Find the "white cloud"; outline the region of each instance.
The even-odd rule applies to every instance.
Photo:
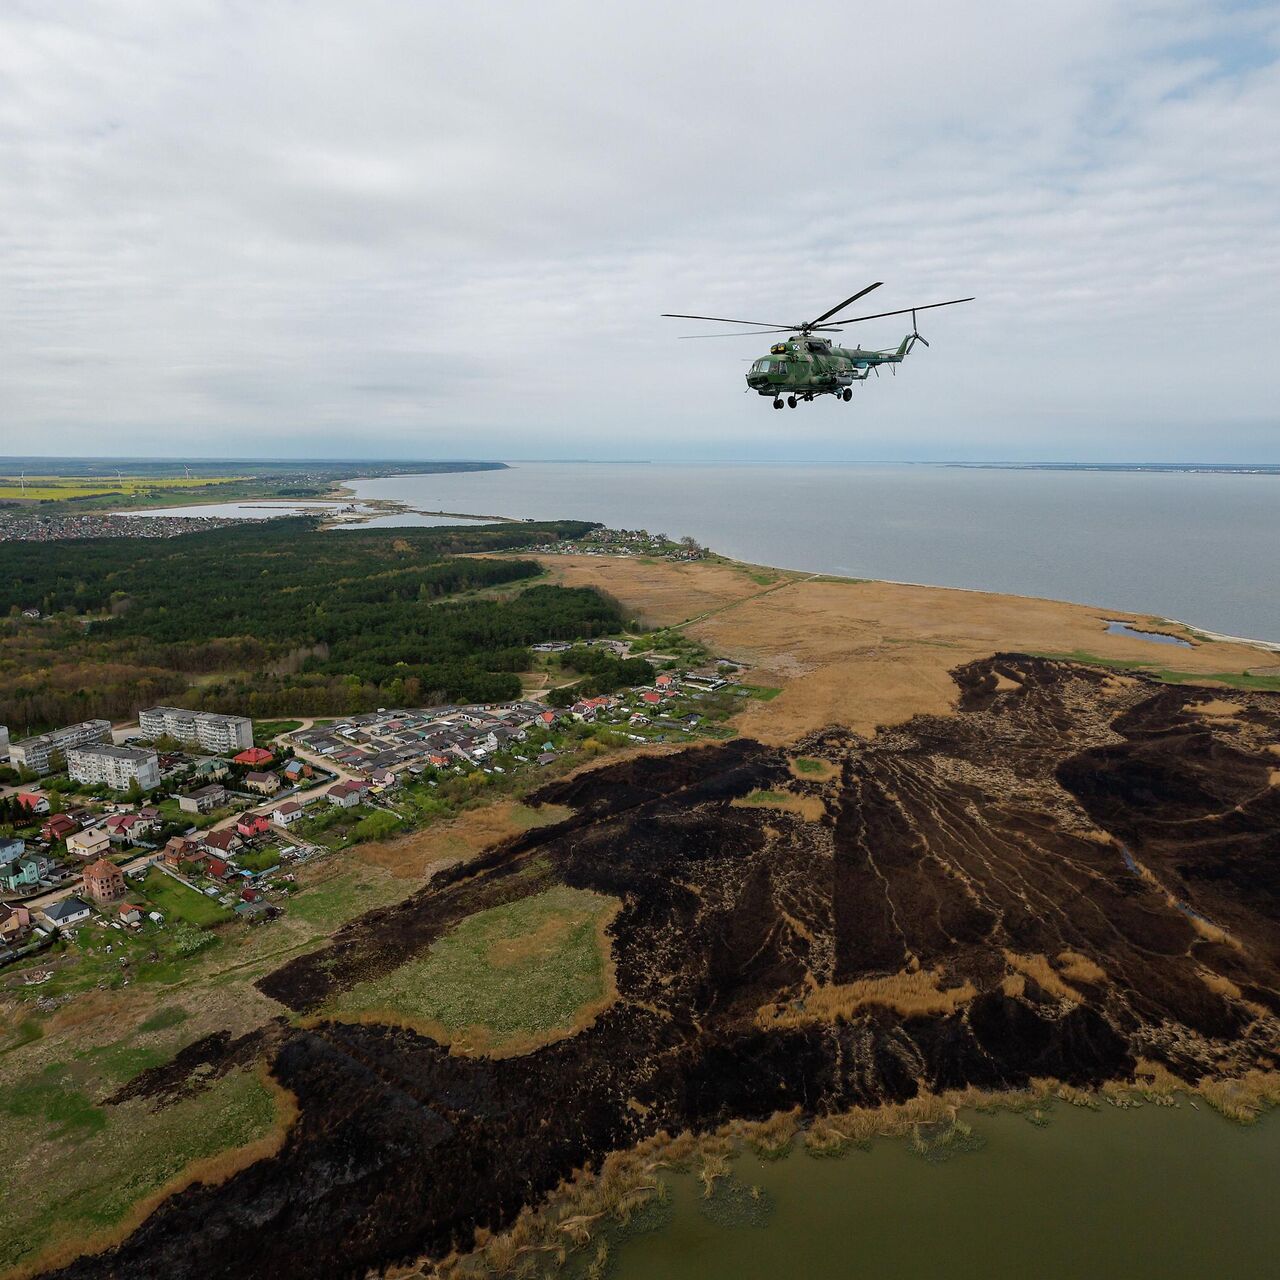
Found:
[[[0,426],[5,451],[303,453],[403,456],[1280,457],[1272,356],[1280,307],[1280,7],[1217,8],[1190,0],[1149,3],[822,5],[348,5],[308,3],[16,4],[0,13],[0,343]],[[885,307],[977,293],[980,302],[928,317],[933,346],[847,407],[818,404],[781,419],[740,388],[753,340],[676,341],[699,326],[657,318],[666,309],[788,320],[819,310],[874,278]],[[866,342],[896,343],[902,326],[888,320],[861,327]]]

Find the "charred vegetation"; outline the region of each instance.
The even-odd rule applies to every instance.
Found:
[[[1280,788],[1270,782],[1280,730],[1280,697],[1237,693],[1232,715],[1197,713],[1210,694],[1048,660],[1001,655],[957,669],[959,713],[914,720],[866,740],[835,726],[781,751],[748,741],[616,763],[545,787],[532,801],[572,807],[569,819],[515,836],[400,903],[345,926],[324,950],[292,960],[258,985],[305,1025],[273,1022],[259,1041],[276,1079],[298,1097],[299,1118],[280,1150],[217,1187],[194,1186],[172,1197],[117,1249],[67,1266],[65,1277],[358,1276],[393,1263],[470,1248],[478,1228],[499,1232],[578,1169],[652,1136],[793,1112],[805,1121],[951,1089],[1015,1090],[1045,1076],[1082,1089],[1132,1077],[1139,1058],[1187,1082],[1276,1069],[1279,975],[1275,869],[1280,859]],[[464,1056],[406,1028],[313,1020],[331,995],[419,954],[466,915],[560,883],[614,896],[624,904],[610,927],[618,999],[582,1032],[519,1057]],[[158,1106],[250,1051],[248,1041],[211,1038],[128,1087]],[[812,814],[733,802],[763,788],[822,799]],[[831,767],[802,776],[791,766],[796,753]]]

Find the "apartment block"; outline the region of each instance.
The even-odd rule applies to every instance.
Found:
[[[68,770],[72,780],[89,785],[105,784],[115,790],[126,790],[135,779],[144,792],[158,787],[161,780],[157,752],[151,750],[103,745],[93,745],[72,749],[67,754]]]
[[[53,756],[60,753],[66,755],[73,749],[90,744],[111,742],[111,721],[98,719],[87,721],[15,742],[10,747],[10,763],[16,768],[29,770],[41,776],[52,771]]]
[[[215,754],[234,753],[253,745],[253,727],[251,718],[162,706],[143,710],[139,717],[141,735],[151,741],[167,735],[183,742],[196,742],[202,749]]]

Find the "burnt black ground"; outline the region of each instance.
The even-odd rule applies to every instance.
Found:
[[[787,754],[747,741],[618,763],[545,788],[534,800],[573,806],[571,818],[507,842],[401,903],[344,928],[324,951],[293,961],[258,984],[290,1011],[310,1013],[332,993],[415,955],[465,914],[561,882],[619,896],[624,905],[612,928],[619,1000],[584,1032],[520,1058],[464,1058],[404,1028],[327,1023],[303,1030],[276,1020],[254,1041],[210,1038],[128,1086],[160,1106],[257,1050],[299,1101],[299,1118],[280,1152],[214,1188],[195,1186],[170,1198],[119,1248],[65,1267],[63,1277],[361,1276],[371,1268],[470,1245],[476,1227],[500,1228],[578,1167],[661,1129],[705,1128],[798,1105],[809,1115],[910,1098],[922,1087],[1016,1088],[1039,1076],[1084,1086],[1131,1076],[1138,1056],[1158,1061],[1185,1078],[1276,1066],[1279,956],[1280,788],[1268,784],[1280,735],[1280,696],[1229,693],[1245,710],[1231,719],[1205,718],[1188,709],[1220,694],[1115,677],[1075,665],[1004,654],[956,671],[962,706],[957,716],[919,718],[868,741],[834,728],[794,746],[838,767],[824,783],[794,779]],[[951,1014],[907,1016],[883,1005],[861,1006],[844,1018],[771,1026],[762,1005],[801,1011],[810,984],[849,983],[918,969],[937,970],[944,987],[970,982],[978,993]],[[1006,994],[1010,954],[1044,957],[1058,971],[1069,949],[1106,971],[1103,980],[1066,979],[1074,997],[1056,996],[1026,976],[1021,994]],[[756,789],[785,787],[823,797],[824,820],[730,803]],[[1242,997],[1223,996],[1203,974],[1230,978]]]

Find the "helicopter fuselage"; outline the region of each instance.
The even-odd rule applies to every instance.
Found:
[[[841,395],[853,382],[865,380],[874,368],[882,364],[895,365],[904,359],[911,344],[909,335],[895,351],[866,350],[859,347],[850,349],[833,346],[829,339],[815,336],[798,336],[773,345],[769,354],[754,361],[746,376],[748,387],[763,396],[780,397],[785,395],[808,399],[825,394]]]

